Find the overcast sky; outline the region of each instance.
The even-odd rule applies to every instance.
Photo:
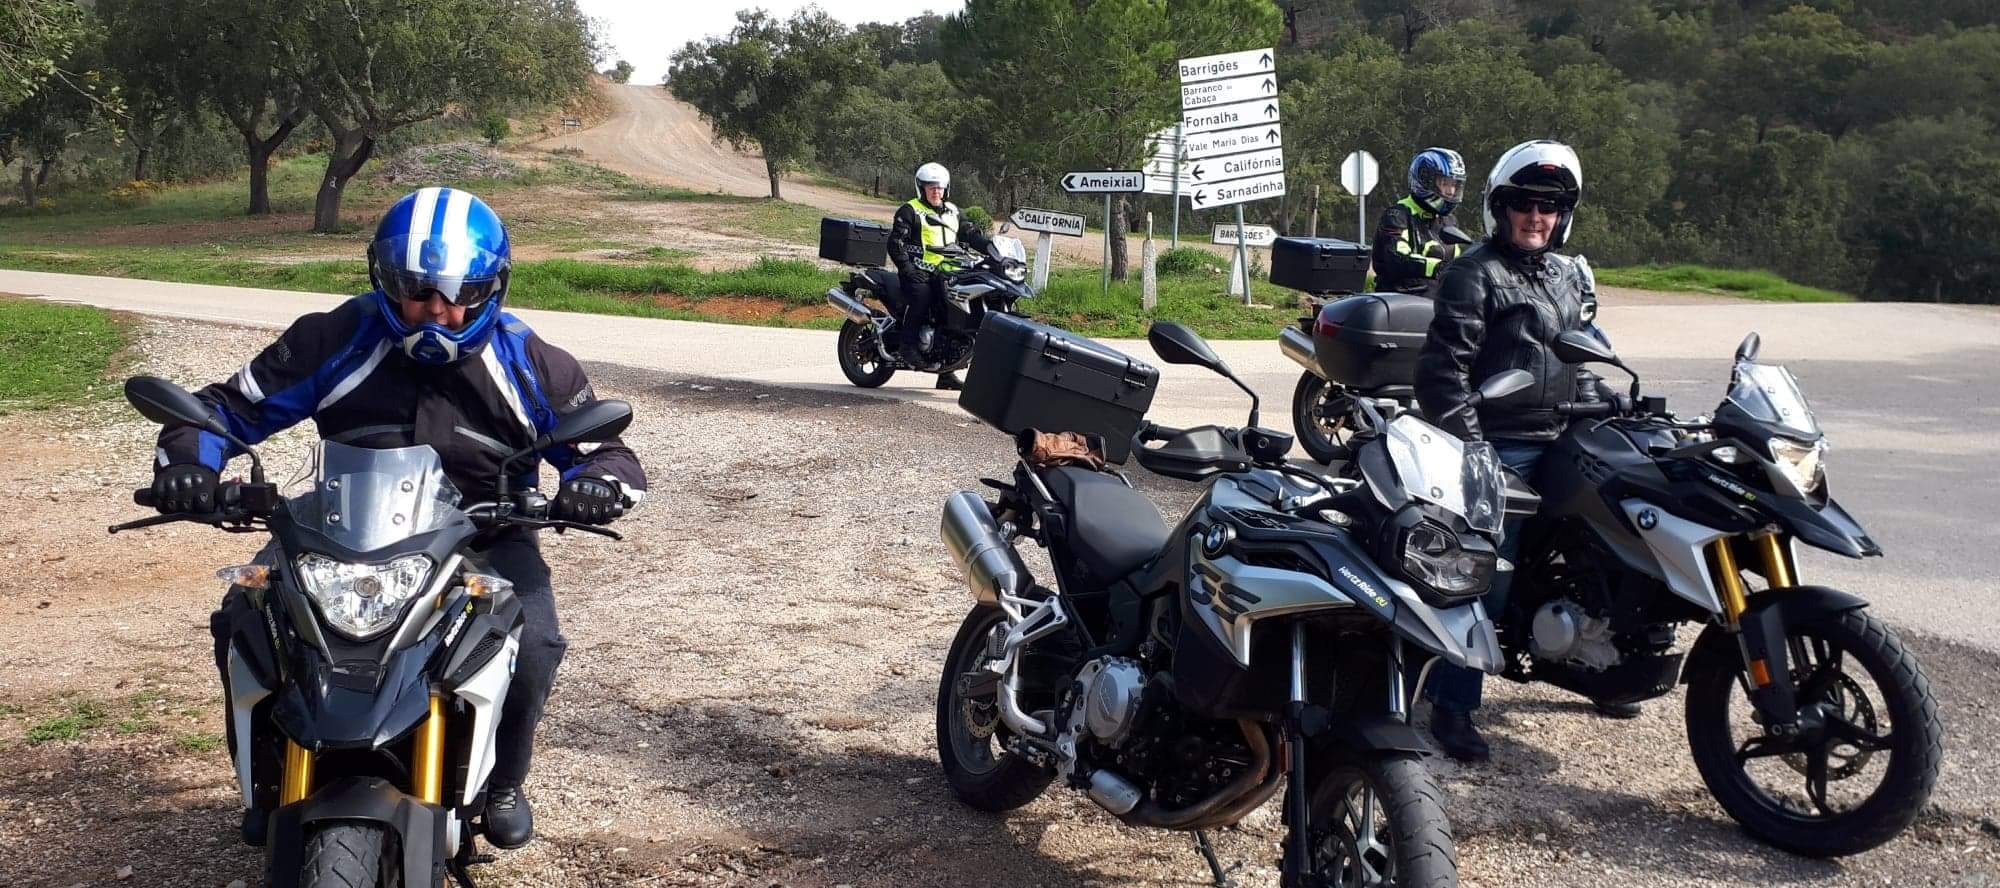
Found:
[[[783,18],[809,4],[800,0],[667,0],[578,0],[584,12],[602,23],[601,34],[610,50],[606,68],[622,57],[636,67],[632,83],[658,83],[666,72],[670,55],[688,41],[726,34],[735,24],[736,9],[761,7]],[[962,9],[963,0],[820,0],[815,4],[850,26],[867,21],[901,21],[927,11],[948,14]]]

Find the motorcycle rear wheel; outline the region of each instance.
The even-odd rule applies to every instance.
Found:
[[[1353,432],[1348,417],[1351,403],[1345,389],[1333,386],[1326,380],[1308,370],[1301,375],[1292,400],[1292,418],[1298,442],[1311,458],[1324,465],[1349,458],[1352,454],[1348,444]]]
[[[883,360],[878,348],[876,329],[847,319],[840,329],[837,342],[837,354],[840,368],[853,385],[865,388],[880,387],[894,375],[896,369]]]
[[[994,698],[974,699],[961,696],[958,678],[988,662],[988,639],[1005,618],[999,607],[975,606],[963,622],[948,651],[937,697],[936,735],[939,759],[948,785],[960,800],[978,810],[997,813],[1022,807],[1041,795],[1056,776],[1053,771],[1006,748],[1010,732],[1000,720]]]

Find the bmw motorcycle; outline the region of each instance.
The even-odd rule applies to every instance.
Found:
[[[494,764],[497,721],[510,685],[523,619],[510,582],[487,569],[472,548],[484,536],[514,528],[572,529],[618,538],[611,530],[547,518],[548,501],[532,488],[508,494],[506,467],[558,444],[609,440],[630,424],[630,406],[621,401],[597,401],[570,414],[538,442],[503,462],[495,502],[465,505],[429,446],[374,450],[322,441],[312,488],[288,499],[264,479],[262,463],[200,400],[165,379],[142,376],[127,380],[126,398],[144,417],[165,425],[195,426],[229,440],[252,458],[251,480],[222,483],[214,512],[158,515],[114,526],[111,533],[175,522],[199,523],[236,533],[269,533],[273,543],[256,562],[219,571],[250,603],[255,616],[232,627],[226,657],[227,740],[245,808],[264,813],[268,887],[283,888],[438,888],[447,875],[469,887],[489,774]],[[140,489],[134,501],[151,506],[151,490]]]
[[[996,236],[984,254],[954,243],[938,249],[956,268],[944,273],[946,298],[941,323],[935,328],[930,342],[921,349],[928,364],[920,367],[910,365],[900,357],[902,337],[910,334],[896,322],[904,304],[899,275],[894,268],[869,268],[855,271],[842,283],[826,292],[827,301],[846,315],[837,339],[837,358],[844,374],[856,387],[873,388],[885,384],[899,369],[938,373],[962,371],[970,364],[977,332],[987,313],[1014,313],[1018,302],[1033,295],[1026,281],[1026,252],[1019,238]]]
[[[1026,805],[1058,778],[1130,825],[1191,831],[1218,884],[1228,884],[1204,831],[1236,823],[1285,787],[1284,885],[1455,886],[1455,853],[1439,790],[1422,761],[1427,746],[1408,722],[1412,691],[1437,660],[1495,672],[1501,665],[1494,632],[1479,601],[1496,568],[1496,541],[1508,500],[1492,446],[1461,441],[1413,416],[1382,417],[1382,435],[1359,453],[1360,480],[1335,479],[1287,465],[1291,436],[1256,426],[1255,394],[1246,428],[1140,426],[1133,452],[1149,471],[1210,486],[1178,527],[1167,528],[1153,504],[1119,475],[1072,465],[1034,465],[1024,454],[991,502],[971,490],[952,494],[943,510],[942,537],[976,601],[947,652],[938,697],[936,733],[939,759],[951,790],[969,806],[996,813]],[[1199,365],[1237,380],[1203,340],[1184,327],[1161,321],[1148,331],[1152,346],[1166,362]],[[1053,589],[1032,577],[1015,545],[1023,538],[1047,549],[1055,572]],[[1526,373],[1491,382],[1481,397],[1499,397],[1528,384]]]
[[[1885,843],[1911,824],[1929,799],[1942,763],[1942,732],[1936,702],[1921,668],[1899,638],[1867,611],[1864,599],[1801,579],[1796,552],[1801,543],[1859,560],[1883,551],[1829,494],[1824,465],[1827,442],[1793,376],[1782,367],[1757,362],[1759,339],[1753,332],[1737,351],[1727,395],[1712,416],[1681,420],[1667,410],[1664,397],[1642,397],[1638,379],[1599,338],[1567,332],[1554,344],[1557,357],[1571,364],[1606,364],[1632,375],[1631,395],[1558,407],[1576,420],[1546,454],[1535,478],[1542,501],[1538,519],[1528,522],[1507,613],[1497,615],[1509,679],[1546,682],[1596,700],[1623,704],[1658,697],[1684,682],[1686,734],[1697,769],[1720,805],[1753,836],[1794,853],[1822,858],[1857,853]],[[1672,651],[1681,622],[1706,626],[1685,654]]]

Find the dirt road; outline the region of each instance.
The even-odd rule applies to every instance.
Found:
[[[947,493],[1005,469],[1006,439],[962,417],[905,403],[592,364],[599,393],[632,400],[639,417],[627,439],[648,459],[656,495],[620,526],[629,541],[548,538],[570,649],[544,726],[534,780],[542,839],[477,871],[486,886],[1160,886],[1205,885],[1202,866],[1185,837],[1123,828],[1075,793],[1057,792],[1008,817],[979,816],[950,799],[931,751],[933,695],[941,653],[969,602],[937,539],[936,508]],[[0,886],[258,885],[260,857],[234,840],[236,817],[204,627],[220,589],[211,572],[254,551],[256,541],[189,526],[106,538],[102,526],[134,514],[128,491],[145,479],[152,430],[114,403],[56,414],[0,417],[0,483],[18,494],[0,514],[0,661]],[[1917,633],[1907,635],[1942,699],[1948,760],[1932,806],[1909,833],[1878,851],[1836,863],[1793,858],[1745,839],[1706,795],[1685,753],[1677,693],[1629,723],[1607,723],[1554,691],[1493,682],[1489,711],[1497,762],[1472,771],[1439,762],[1468,888],[1727,885],[1980,886],[2000,885],[1999,711],[1990,692],[2000,656]],[[191,383],[223,377],[271,334],[176,320],[151,320],[132,369]],[[1217,839],[1244,886],[1270,886],[1280,825],[1270,807]],[[1136,482],[1170,514],[1185,506],[1195,489],[1135,472]],[[311,442],[300,432],[266,445],[274,475],[288,477]]]

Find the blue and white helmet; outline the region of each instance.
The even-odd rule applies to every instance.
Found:
[[[1431,146],[1412,159],[1408,172],[1408,183],[1411,195],[1428,210],[1440,216],[1450,214],[1462,200],[1466,170],[1462,157],[1453,150]]]
[[[382,295],[382,313],[408,356],[422,364],[447,365],[477,353],[492,337],[500,322],[501,307],[510,274],[510,248],[506,227],[488,205],[468,191],[430,186],[400,199],[382,218],[367,251],[371,281]],[[428,299],[433,290],[453,304],[467,309],[466,322],[456,331],[436,323],[406,324],[396,306],[407,299]]]

